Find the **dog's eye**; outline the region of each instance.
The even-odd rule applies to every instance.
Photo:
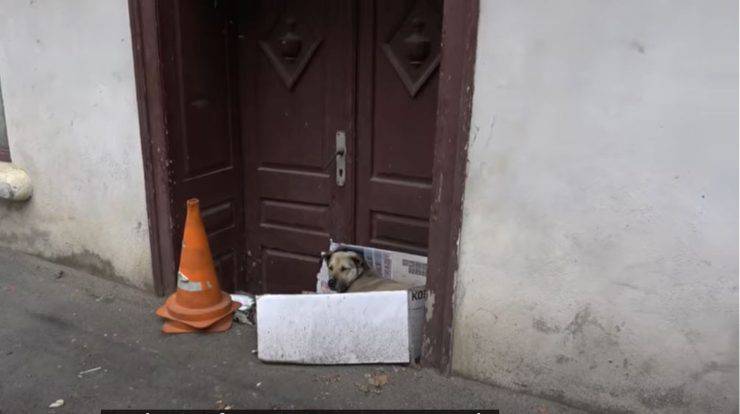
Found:
[[[342,266],[341,269],[341,271],[346,271],[350,268],[343,266]]]
[[[329,270],[332,271],[333,271],[333,266],[329,266]]]

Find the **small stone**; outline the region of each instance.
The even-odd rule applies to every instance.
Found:
[[[64,270],[60,270],[56,273],[55,278],[58,279],[62,278],[65,274]]]

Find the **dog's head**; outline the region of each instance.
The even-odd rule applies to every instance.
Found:
[[[337,250],[339,251],[329,252],[323,256],[328,268],[329,274],[329,279],[328,284],[330,289],[341,293],[346,291],[357,278],[361,276],[363,272],[367,269],[367,265],[361,255],[355,251],[347,250]]]

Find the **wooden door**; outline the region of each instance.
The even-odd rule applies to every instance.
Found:
[[[247,264],[247,274],[253,290],[269,292],[297,292],[315,289],[320,252],[326,249],[330,237],[339,240],[351,240],[353,235],[354,162],[348,156],[344,186],[337,185],[335,159],[337,132],[344,131],[348,154],[354,153],[354,86],[355,80],[354,3],[344,0],[303,0],[287,1],[265,0],[240,2],[238,39],[242,136],[245,157]]]
[[[243,195],[244,186],[238,126],[235,49],[233,45],[233,1],[184,1],[166,0],[157,3],[163,53],[162,60],[166,105],[167,133],[170,143],[169,154],[153,154],[168,166],[171,192],[172,235],[178,261],[186,210],[185,201],[193,197],[199,198],[202,214],[221,287],[227,290],[243,289],[242,254],[244,250]]]
[[[270,292],[295,292],[314,289],[320,251],[327,249],[329,239],[426,254],[432,178],[432,165],[440,46],[441,2],[426,0],[407,1],[389,0],[354,2],[343,0],[306,0],[284,1],[266,0],[240,2],[238,39],[241,112],[241,132],[245,163],[247,276],[252,290]],[[345,132],[347,147],[344,185],[337,184],[337,169],[334,163],[337,131]]]
[[[426,255],[428,243],[435,127],[442,10],[441,0],[378,0],[373,2],[361,2],[358,50],[358,95],[356,237],[355,241],[359,244]]]

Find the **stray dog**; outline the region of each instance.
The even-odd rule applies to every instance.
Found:
[[[330,289],[340,293],[349,292],[366,292],[375,291],[406,290],[411,287],[399,282],[379,277],[367,264],[362,256],[355,251],[346,249],[341,249],[322,255],[329,269],[329,279],[328,284]]]

